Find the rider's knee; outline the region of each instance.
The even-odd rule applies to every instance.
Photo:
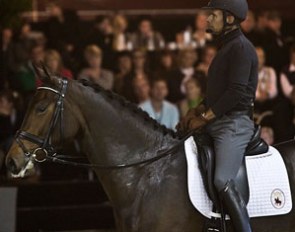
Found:
[[[218,192],[222,191],[226,185],[227,181],[222,178],[218,177],[216,177],[214,178],[214,182],[215,188],[216,188]]]

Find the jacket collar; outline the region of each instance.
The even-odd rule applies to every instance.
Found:
[[[237,37],[243,34],[242,33],[242,32],[240,28],[238,28],[226,34],[222,35],[217,38],[217,43],[218,49],[222,48],[225,45],[236,38]]]

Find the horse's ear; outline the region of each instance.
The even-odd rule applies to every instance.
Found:
[[[51,77],[49,72],[45,66],[43,62],[38,62],[40,63],[33,63],[34,70],[37,77],[42,81],[46,82],[50,81]]]

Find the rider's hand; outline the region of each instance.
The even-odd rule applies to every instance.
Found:
[[[187,131],[191,132],[189,131],[193,131],[201,128],[207,124],[207,121],[201,116],[197,116],[199,117],[196,117],[190,120],[187,130]]]
[[[199,115],[205,111],[205,106],[203,105],[201,105],[197,107],[189,110],[185,117],[180,121],[176,127],[177,131],[183,134],[189,132],[191,127],[195,127],[192,125],[197,125],[195,124],[197,123],[192,121],[197,119]]]

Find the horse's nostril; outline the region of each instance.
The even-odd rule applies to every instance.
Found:
[[[7,167],[10,172],[15,173],[17,172],[17,166],[15,162],[12,158],[8,158],[7,163]]]

